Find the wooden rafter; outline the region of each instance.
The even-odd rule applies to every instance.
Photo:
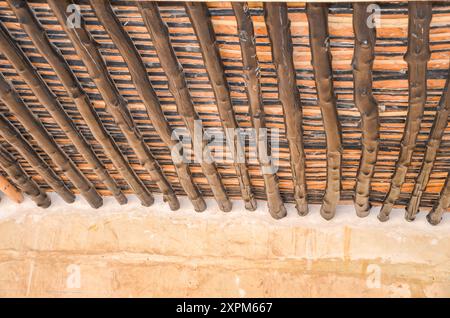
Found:
[[[341,128],[339,123],[334,89],[328,28],[328,5],[321,3],[307,3],[306,8],[309,27],[310,42],[312,58],[312,62],[318,97],[318,101],[321,111],[326,135],[327,153],[327,180],[325,193],[321,210],[321,215],[328,220],[332,218],[335,214],[335,209],[340,197],[340,188],[342,152]]]
[[[144,206],[150,206],[153,202],[153,198],[151,194],[126,160],[115,142],[111,137],[104,127],[89,98],[72,71],[68,63],[60,52],[49,40],[46,32],[25,0],[8,0],[24,30],[26,31],[37,48],[53,68],[61,81],[70,97],[72,98],[78,110],[92,132],[94,137],[102,146],[114,165],[130,186]]]
[[[12,124],[0,113],[0,135],[17,150],[43,178],[62,198],[66,203],[73,203],[75,199],[74,194],[68,189],[64,183],[32,147],[28,142]]]
[[[407,208],[405,216],[407,220],[413,221],[419,209],[421,199],[428,183],[444,133],[446,127],[448,123],[448,119],[450,112],[450,69],[445,86],[438,105],[432,126],[426,146],[426,150],[424,156],[419,174],[415,180],[415,185],[409,202]],[[443,198],[448,190],[445,190],[450,181],[446,180],[444,187],[439,200],[442,201],[435,205],[434,211],[429,218],[432,223],[437,224],[440,217],[437,216],[442,213],[446,204],[445,203]]]
[[[37,117],[33,114],[13,88],[9,84],[0,72],[0,98],[8,108],[12,114],[16,117],[44,151],[45,151],[57,166],[69,179],[80,192],[85,199],[92,207],[97,208],[102,205],[102,199],[99,195],[90,181],[85,177],[74,163],[61,149]]]
[[[392,179],[390,189],[385,199],[378,217],[381,221],[385,221],[389,219],[389,215],[396,201],[399,197],[401,192],[401,186],[405,180],[408,168],[411,162],[412,157],[416,144],[417,136],[420,130],[420,124],[422,119],[427,96],[427,64],[430,58],[429,36],[430,26],[432,15],[432,6],[431,2],[415,2],[413,1],[408,3],[408,11],[409,15],[408,26],[408,48],[404,58],[408,65],[409,103],[405,127],[401,144],[399,156]],[[407,219],[412,217],[407,215]]]
[[[22,203],[24,199],[22,192],[5,177],[0,173],[0,192],[5,194],[8,198],[16,203]]]
[[[65,0],[48,0],[49,5],[57,18],[60,24],[71,40],[77,52],[84,63],[92,79],[96,85],[105,101],[107,109],[112,115],[116,123],[124,134],[130,145],[136,154],[142,166],[144,166],[149,173],[152,180],[156,183],[163,195],[164,201],[168,202],[172,210],[177,210],[179,207],[179,202],[172,187],[164,175],[158,163],[152,155],[148,146],[144,141],[140,132],[136,126],[129,110],[126,100],[122,97],[109,74],[107,67],[98,49],[95,41],[85,27],[83,19],[81,17],[80,27],[74,28],[68,27],[67,23],[68,15],[66,8],[73,2]]]
[[[178,60],[170,40],[168,27],[161,17],[158,6],[155,2],[152,1],[138,2],[138,7],[143,18],[145,24],[150,34],[162,67],[167,75],[169,89],[175,100],[178,112],[183,120],[190,134],[191,138],[195,138],[196,133],[203,133],[203,126],[196,129],[196,125],[201,125],[199,116],[195,110],[187,84],[183,69]],[[201,142],[202,148],[202,153],[197,155],[204,174],[207,179],[213,194],[221,210],[227,212],[231,210],[232,206],[225,189],[222,183],[220,174],[215,164],[210,156],[207,143],[202,140],[196,142]]]
[[[56,122],[72,142],[79,152],[91,166],[100,179],[112,193],[116,199],[121,204],[126,203],[126,198],[121,191],[113,179],[109,174],[95,154],[91,147],[77,129],[75,125],[66,112],[53,93],[11,36],[6,28],[0,23],[0,51],[4,54],[33,92],[42,105],[46,108]],[[102,205],[102,199],[98,194],[98,200],[92,203],[96,208]]]
[[[115,190],[119,201],[127,202],[122,190],[136,193],[145,207],[154,201],[144,178],[158,186],[173,210],[180,206],[174,190],[191,198],[197,212],[207,208],[202,195],[213,195],[222,211],[229,211],[233,208],[229,196],[239,196],[250,210],[256,207],[255,198],[266,199],[269,213],[276,219],[286,216],[285,202],[294,202],[300,215],[308,213],[308,203],[322,203],[321,215],[328,220],[334,216],[336,205],[353,199],[357,216],[368,216],[375,201],[383,203],[378,219],[385,222],[396,204],[406,206],[405,218],[412,222],[421,208],[432,207],[426,219],[437,225],[450,207],[450,173],[443,179],[449,164],[445,154],[450,150],[446,141],[450,107],[450,74],[441,95],[439,87],[445,58],[445,16],[432,16],[432,4],[435,12],[450,5],[411,1],[389,9],[389,17],[402,17],[398,22],[378,25],[374,3],[354,2],[352,10],[346,5],[232,2],[227,5],[193,2],[165,3],[154,1],[131,1],[122,4],[104,0],[47,0],[50,6],[34,4],[26,0],[5,0],[8,5],[0,22],[0,57],[4,58],[0,77],[0,138],[3,144],[2,159],[9,169],[0,168],[0,174],[19,195],[25,187],[43,205],[44,200],[26,179],[20,179],[21,185],[5,172],[19,174],[11,164],[12,160],[44,190],[50,188],[70,204],[80,191],[94,208],[102,205],[101,186],[110,196]],[[211,143],[206,125],[224,126],[229,150]],[[413,165],[414,151],[424,133],[428,139],[420,167]],[[218,150],[234,157],[234,165],[219,165],[212,154]],[[431,129],[427,129],[425,106],[439,101]],[[255,127],[250,138],[258,143],[247,148],[238,127]],[[274,142],[273,135],[263,129],[267,126],[283,129],[280,140]],[[275,172],[271,158],[280,153],[279,171]],[[241,158],[253,150],[257,165]],[[179,149],[189,139],[194,141],[192,149]],[[160,157],[170,175],[166,177],[158,163]],[[413,182],[408,178],[415,168],[420,168]],[[107,115],[97,108],[96,100],[107,110]],[[177,132],[185,126],[190,137]],[[146,108],[131,110],[136,102]],[[401,134],[401,144],[396,149],[395,140]],[[401,54],[409,69],[402,69]],[[197,162],[178,161],[188,156]],[[154,128],[144,135],[141,127]],[[408,46],[407,52],[401,52],[402,43]],[[308,19],[309,32],[301,18]],[[143,165],[143,180],[137,175]],[[379,114],[379,107],[390,110]],[[431,31],[431,17],[436,31]]]
[[[406,216],[407,220],[414,220],[419,208],[421,198],[430,178],[431,173],[445,130],[447,126],[450,113],[450,69],[445,86],[443,94],[441,96],[427,143],[426,150],[419,175],[416,179],[415,186],[409,203],[407,207]],[[442,218],[443,213],[447,210],[450,205],[450,174],[449,174],[440,193],[440,197],[427,216],[428,221],[432,224],[435,225],[439,224]]]
[[[192,178],[189,166],[182,158],[182,154],[177,147],[179,140],[172,139],[173,131],[165,117],[157,96],[150,81],[145,67],[141,57],[133,42],[114,13],[108,0],[91,0],[90,2],[99,20],[109,35],[123,57],[128,66],[132,80],[145,106],[153,125],[161,138],[171,152],[174,164],[180,183],[193,205],[195,210],[199,212],[206,210],[206,204],[201,194]]]
[[[31,197],[31,198],[39,207],[46,208],[50,206],[51,202],[49,198],[45,192],[27,175],[14,157],[4,148],[0,145],[0,166],[17,185],[20,189],[22,191]]]
[[[408,205],[405,216],[407,220],[414,220],[419,208],[421,198],[429,181],[432,169],[434,165],[438,151],[444,135],[445,129],[447,126],[450,113],[450,69],[449,69],[445,86],[439,102],[426,146],[426,149],[421,168],[419,174],[416,179],[414,189]],[[450,207],[450,174],[448,174],[438,200],[434,205],[427,217],[427,219],[431,224],[436,225],[441,222],[443,213]]]
[[[235,115],[231,99],[228,83],[226,78],[223,64],[217,44],[214,31],[206,3],[196,2],[185,2],[185,8],[200,45],[204,62],[216,100],[219,113],[225,132],[229,129],[235,129],[239,128]],[[241,194],[247,210],[256,210],[256,203],[251,186],[251,182],[246,163],[238,160],[234,157],[234,165],[240,186],[241,190]],[[231,154],[245,154],[245,148],[236,136],[233,136],[231,141],[233,149],[231,149]]]
[[[371,205],[369,201],[370,185],[375,168],[379,145],[379,116],[378,105],[372,93],[372,72],[375,55],[376,30],[375,25],[369,26],[367,22],[371,13],[368,9],[369,3],[353,3],[353,27],[355,35],[354,53],[352,62],[354,82],[354,102],[361,114],[362,148],[359,167],[357,175],[355,190],[355,208],[358,216],[363,217],[369,214]]]
[[[296,203],[296,207],[300,215],[306,215],[308,212],[306,182],[305,167],[305,155],[303,145],[302,110],[301,102],[296,80],[296,72],[293,61],[293,48],[290,29],[290,23],[288,18],[287,5],[284,3],[264,3],[264,10],[265,20],[272,50],[272,58],[277,74],[279,99],[283,108],[284,122],[290,153],[290,161],[294,187],[294,198]],[[256,56],[256,51],[249,56]]]
[[[428,222],[433,225],[436,225],[440,223],[443,215],[450,206],[450,174],[448,174],[446,180],[442,189],[440,193],[440,196],[438,200],[434,205],[427,217]]]

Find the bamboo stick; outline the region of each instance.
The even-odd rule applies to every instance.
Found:
[[[82,17],[80,20],[80,27],[72,28],[67,25],[68,14],[65,9],[73,2],[66,0],[48,0],[48,3],[58,20],[60,24],[69,37],[75,49],[85,65],[89,74],[96,85],[102,96],[105,101],[108,112],[112,115],[116,123],[124,134],[130,145],[136,154],[141,165],[144,166],[149,173],[151,178],[157,185],[163,194],[164,201],[168,202],[172,210],[179,209],[179,202],[170,184],[164,176],[158,163],[152,155],[148,146],[144,141],[140,132],[136,126],[129,110],[126,100],[122,97],[109,74],[108,70],[102,56],[98,50],[96,43],[90,34],[86,29]]]
[[[107,0],[91,0],[90,2],[99,20],[109,35],[123,57],[128,66],[131,77],[139,95],[143,102],[149,116],[155,129],[163,141],[170,150],[174,164],[180,183],[197,212],[206,210],[206,204],[200,192],[194,182],[192,178],[189,166],[182,158],[182,154],[177,147],[180,141],[172,139],[173,131],[165,117],[157,96],[150,81],[145,67],[141,57],[133,42],[114,13],[111,6]]]
[[[294,186],[294,196],[297,210],[300,215],[306,215],[308,212],[306,182],[305,167],[305,155],[303,147],[302,108],[296,81],[296,73],[293,61],[293,49],[290,28],[290,24],[287,12],[287,5],[284,3],[264,3],[264,13],[267,30],[271,45],[273,62],[277,73],[279,99],[283,108],[284,124],[289,147],[291,168]],[[256,49],[254,55],[256,58]]]
[[[102,199],[98,194],[91,182],[85,177],[74,163],[61,149],[39,120],[34,115],[26,105],[17,93],[0,73],[0,98],[8,108],[12,114],[16,117],[44,151],[46,152],[61,171],[63,171],[76,188],[78,188],[85,199],[92,207],[97,208],[102,205]]]
[[[412,157],[416,144],[417,136],[420,130],[420,126],[427,97],[427,64],[430,58],[429,36],[431,17],[432,19],[432,6],[430,2],[408,2],[408,9],[409,16],[408,25],[408,48],[404,58],[408,65],[409,101],[409,105],[403,137],[401,143],[399,157],[396,163],[394,175],[391,180],[390,190],[386,196],[382,207],[378,217],[381,221],[388,221],[390,213],[401,192],[401,187],[405,180],[408,168],[411,162]],[[407,213],[405,217],[410,220],[413,216]]]
[[[372,93],[372,71],[375,54],[376,31],[375,26],[370,27],[367,23],[371,13],[367,10],[370,3],[353,3],[353,27],[355,35],[355,48],[352,62],[354,82],[354,101],[356,106],[360,112],[361,116],[362,148],[355,189],[355,207],[357,215],[361,217],[367,216],[370,212],[371,205],[369,199],[371,179],[374,173],[377,157],[379,145],[379,116],[378,105]]]
[[[89,98],[72,71],[68,63],[60,52],[49,40],[46,32],[25,0],[7,0],[14,11],[21,25],[30,37],[37,48],[50,64],[66,89],[68,94],[73,100],[78,110],[92,132],[94,137],[102,146],[114,165],[130,186],[144,206],[149,206],[154,202],[153,197],[126,160],[115,142],[111,137],[104,127],[93,106]]]
[[[69,203],[73,203],[75,199],[74,194],[68,189],[64,183],[31,146],[28,142],[12,124],[0,113],[0,133],[6,141],[14,147],[30,164],[43,178],[53,190],[60,195],[65,202]]]
[[[3,24],[0,24],[0,51],[4,54],[27,84],[31,89],[40,102],[48,111],[67,136],[73,143],[81,155],[86,159],[100,179],[112,193],[120,204],[126,203],[126,198],[106,170],[84,138],[76,128],[73,122],[68,115],[53,93],[11,36]],[[91,203],[96,207],[101,206],[102,200],[95,199]]]
[[[216,100],[219,114],[225,133],[230,129],[235,130],[239,127],[235,117],[228,84],[225,75],[223,63],[221,59],[208,9],[206,3],[194,2],[185,2],[185,8],[200,45],[204,62]],[[246,209],[251,210],[256,210],[256,202],[251,187],[251,182],[247,166],[245,162],[240,162],[234,156],[234,165],[240,186],[243,200],[244,200]],[[227,136],[230,140],[233,148],[231,150],[232,155],[241,154],[245,154],[245,148],[238,139],[237,136]]]
[[[4,193],[9,199],[16,203],[21,203],[25,200],[24,199],[22,192],[18,189],[6,178],[1,174],[0,175],[0,192]]]
[[[312,62],[318,97],[318,101],[321,111],[326,135],[327,151],[327,180],[326,189],[321,210],[321,215],[328,220],[334,217],[336,206],[340,198],[340,190],[341,186],[340,182],[341,174],[342,149],[341,130],[337,112],[336,99],[334,92],[333,79],[331,60],[331,54],[329,46],[328,21],[328,5],[321,3],[307,3],[306,8],[309,26],[310,42],[312,58]]]
[[[203,134],[203,127],[201,126],[200,119],[194,107],[187,84],[183,69],[178,60],[170,40],[168,27],[162,19],[159,12],[158,6],[155,2],[149,1],[143,1],[137,3],[139,9],[145,24],[150,34],[162,67],[166,74],[168,79],[169,89],[175,100],[178,112],[183,120],[190,134],[192,141],[197,133]],[[207,143],[201,140],[202,154],[195,154],[207,179],[216,200],[221,210],[227,212],[231,210],[232,204],[222,183],[220,174],[209,153]],[[200,125],[199,129],[196,129],[196,125]]]
[[[8,175],[18,186],[23,192],[30,196],[33,201],[40,207],[44,208],[48,208],[50,206],[51,202],[49,198],[45,192],[26,174],[18,163],[16,159],[4,148],[0,145],[0,166]]]

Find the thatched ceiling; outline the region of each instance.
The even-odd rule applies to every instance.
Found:
[[[323,204],[322,214],[327,220],[333,217],[336,204],[351,204],[354,199],[359,216],[367,215],[371,205],[384,205],[379,219],[386,220],[393,205],[408,207],[407,219],[413,219],[420,205],[425,211],[435,205],[432,223],[437,223],[449,204],[445,181],[450,168],[447,120],[449,103],[445,91],[449,60],[450,6],[444,2],[413,4],[404,3],[380,3],[380,20],[375,29],[367,26],[367,4],[338,3],[306,6],[302,3],[272,4],[252,3],[248,12],[243,5],[226,2],[188,5],[178,2],[142,3],[140,7],[132,1],[92,1],[79,1],[83,22],[80,27],[67,28],[67,1],[0,1],[0,20],[3,26],[0,36],[0,113],[4,116],[0,133],[2,174],[20,189],[34,196],[39,205],[48,206],[44,191],[57,191],[68,202],[73,200],[73,193],[81,193],[93,207],[101,205],[101,196],[114,195],[121,204],[126,202],[125,193],[136,193],[145,206],[152,203],[151,192],[161,192],[173,210],[177,208],[177,195],[188,195],[196,211],[206,209],[202,197],[213,196],[223,211],[231,210],[230,198],[244,200],[249,211],[255,207],[255,199],[269,200],[269,211],[276,219],[284,216],[283,202],[296,202],[299,214],[307,214],[307,203]],[[265,127],[280,129],[281,138],[276,150],[281,154],[277,174],[261,174],[261,163],[235,164],[230,160],[213,165],[194,163],[174,165],[169,149],[171,129],[190,127],[197,115],[205,128]],[[246,153],[257,153],[252,145]]]

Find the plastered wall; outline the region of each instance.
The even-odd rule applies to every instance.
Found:
[[[0,296],[47,297],[115,296],[126,297],[259,297],[360,296],[427,297],[450,296],[450,221],[448,217],[437,227],[429,226],[421,213],[415,222],[409,223],[404,220],[401,210],[393,212],[391,221],[381,224],[376,218],[376,212],[364,219],[357,218],[351,206],[339,207],[336,218],[329,222],[321,219],[317,207],[312,207],[310,215],[298,218],[293,207],[289,207],[287,218],[276,222],[269,216],[261,201],[259,210],[251,212],[241,209],[237,201],[233,212],[226,214],[218,211],[213,202],[208,201],[209,209],[206,213],[192,212],[187,201],[178,212],[170,212],[159,200],[151,209],[140,207],[136,200],[124,207],[117,206],[112,200],[95,212],[79,202],[74,205],[56,205],[45,211],[36,208],[28,201],[19,207],[0,202]]]

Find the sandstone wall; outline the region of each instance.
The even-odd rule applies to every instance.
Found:
[[[227,214],[218,212],[213,202],[207,202],[211,207],[207,213],[195,213],[186,208],[171,213],[160,201],[151,208],[143,208],[133,201],[123,208],[108,200],[103,208],[93,211],[81,204],[71,205],[56,205],[45,211],[35,208],[28,201],[19,208],[0,202],[0,296],[57,297],[104,296],[137,297],[191,297],[217,296],[236,297],[287,296],[291,297],[328,296],[358,296],[377,297],[382,296],[423,297],[450,296],[450,218],[435,228],[427,224],[422,214],[415,222],[409,223],[403,220],[402,211],[395,211],[391,220],[386,223],[377,222],[375,211],[367,219],[357,219],[351,207],[340,207],[336,218],[330,222],[321,219],[317,208],[313,208],[307,217],[298,217],[290,206],[288,218],[278,221],[272,220],[260,203],[261,209],[255,212],[242,211],[236,202],[234,212]]]

